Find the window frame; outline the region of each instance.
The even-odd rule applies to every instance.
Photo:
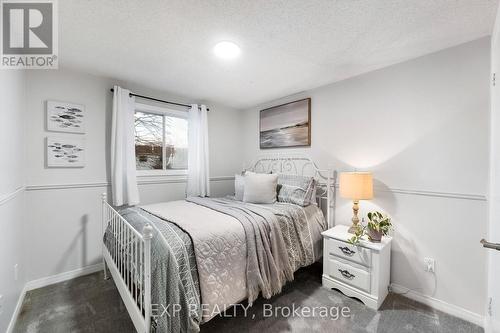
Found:
[[[134,113],[139,112],[155,114],[163,116],[163,136],[162,159],[165,164],[165,154],[166,150],[165,141],[165,120],[164,116],[168,116],[186,119],[188,119],[188,112],[152,105],[141,103],[135,103]],[[145,177],[168,176],[187,176],[187,169],[179,170],[166,169],[146,170],[136,170],[137,177]]]

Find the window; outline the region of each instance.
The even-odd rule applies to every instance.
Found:
[[[172,110],[140,104],[136,104],[135,121],[135,145],[136,165],[139,175],[152,174],[183,174],[187,168],[188,154],[188,130],[187,113],[180,111]]]

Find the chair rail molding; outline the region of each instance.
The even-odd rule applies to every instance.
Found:
[[[413,189],[391,188],[380,188],[375,185],[374,190],[376,192],[386,192],[398,194],[409,195],[415,195],[429,197],[447,198],[454,199],[459,199],[479,201],[487,201],[487,196],[484,194],[479,194],[459,192],[445,192],[437,191],[421,190]],[[339,184],[337,182],[334,187],[339,188]]]
[[[51,184],[29,185],[26,186],[26,191],[54,190],[65,189],[97,188],[109,187],[112,183],[105,181],[98,181],[96,182],[77,183],[55,184]],[[175,183],[187,183],[187,177],[183,176],[142,176],[138,178],[138,185],[162,184]],[[210,181],[214,182],[225,181],[233,181],[235,176],[217,176],[215,177],[210,177]]]
[[[15,190],[12,192],[2,196],[0,196],[0,206],[4,205],[6,203],[14,198],[26,190],[26,187],[24,186],[20,186],[22,187],[19,187]]]
[[[452,192],[445,192],[413,189],[391,188],[385,188],[383,189],[375,187],[374,191],[387,192],[406,195],[414,195],[430,197],[457,199],[479,201],[487,201],[487,196],[483,194]],[[49,190],[70,189],[93,188],[101,188],[110,186],[110,182],[102,181],[98,181],[96,182],[77,183],[55,184],[26,185],[26,187],[22,187],[0,199],[0,205],[11,199],[11,196],[17,195],[17,192],[23,190],[30,191]],[[175,183],[183,183],[187,182],[187,176],[140,176],[138,179],[138,185],[149,185]],[[210,178],[210,182],[230,181],[234,181],[234,176],[215,176]],[[335,183],[335,188],[339,187],[339,183]]]

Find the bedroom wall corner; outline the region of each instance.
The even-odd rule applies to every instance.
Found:
[[[0,175],[0,231],[0,282],[0,294],[2,298],[0,302],[0,331],[5,332],[11,329],[20,307],[26,281],[26,247],[25,208],[24,204],[25,190],[25,165],[24,156],[25,140],[24,133],[26,72],[21,70],[3,70],[0,76],[0,114],[2,118],[0,122],[0,163],[3,171]]]
[[[443,305],[443,309],[482,325],[486,299],[486,253],[479,245],[479,240],[487,233],[487,202],[489,147],[489,78],[490,38],[483,38],[474,41],[345,80],[260,105],[244,111],[245,161],[250,161],[262,154],[307,154],[323,168],[333,168],[338,171],[372,170],[375,178],[375,200],[361,203],[361,214],[373,209],[384,210],[392,216],[395,227],[392,254],[391,281],[399,287],[412,290],[409,296]],[[312,97],[312,147],[304,149],[287,149],[259,150],[259,110],[306,97]],[[349,224],[352,203],[337,196],[335,211],[335,224]],[[433,257],[436,261],[436,275],[424,271],[423,257]]]
[[[26,205],[30,208],[27,212],[28,238],[30,245],[28,259],[28,281],[36,281],[37,286],[67,276],[73,276],[78,272],[85,272],[101,262],[101,247],[100,194],[109,190],[109,154],[112,95],[109,90],[114,84],[118,84],[134,92],[163,99],[177,101],[183,103],[202,102],[156,90],[130,82],[125,82],[77,71],[62,69],[55,71],[32,71],[28,74],[27,91],[27,113],[26,132],[27,158]],[[87,131],[84,135],[86,143],[86,166],[82,168],[45,168],[44,141],[47,136],[60,134],[45,131],[45,104],[47,100],[67,101],[85,105],[87,114]],[[211,160],[210,171],[212,194],[223,195],[233,192],[233,175],[241,166],[242,155],[240,135],[242,114],[231,108],[208,101],[203,101],[210,107],[209,120],[209,133]],[[138,177],[141,204],[182,199],[185,194],[185,179],[162,177]],[[63,133],[60,136],[78,136]]]

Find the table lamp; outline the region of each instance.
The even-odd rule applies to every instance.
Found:
[[[359,200],[367,200],[373,198],[373,181],[371,172],[344,172],[340,174],[339,185],[341,197],[353,200],[353,211],[352,224],[348,231],[350,233],[354,233],[357,229],[359,221],[358,215],[359,207]]]

